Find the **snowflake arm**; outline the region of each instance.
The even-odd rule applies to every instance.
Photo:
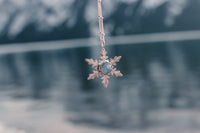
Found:
[[[109,75],[105,75],[100,79],[104,80],[102,82],[105,88],[109,87],[108,86],[109,81],[107,80],[111,77],[107,76]]]
[[[116,67],[114,70],[113,68],[110,74],[113,76],[114,75],[117,77],[122,77],[123,75],[121,72],[116,70]]]
[[[100,59],[105,60],[109,59],[108,58],[107,53],[105,49],[106,48],[102,48],[101,55]]]
[[[97,71],[93,71],[93,73],[89,75],[88,80],[95,79],[96,76],[98,79],[99,76],[99,72]]]
[[[86,61],[86,63],[87,61],[90,66],[91,64],[93,68],[97,67],[98,65],[98,61],[96,59],[95,61],[92,59],[85,59]]]
[[[121,57],[122,56],[115,56],[114,59],[110,59],[111,64],[114,66],[116,66],[116,63],[120,61]]]

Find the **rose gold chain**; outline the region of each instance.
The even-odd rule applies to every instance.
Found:
[[[99,25],[99,30],[100,34],[99,32],[100,36],[100,40],[102,48],[106,47],[105,46],[105,35],[103,21],[102,9],[101,2],[103,0],[98,0],[98,11]]]

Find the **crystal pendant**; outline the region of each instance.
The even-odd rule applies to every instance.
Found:
[[[107,62],[105,62],[100,65],[100,70],[105,74],[107,74],[111,72],[112,68],[111,64]]]

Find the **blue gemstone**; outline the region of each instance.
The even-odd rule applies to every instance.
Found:
[[[110,64],[111,63],[106,62],[101,65],[101,69],[104,74],[106,74],[110,73],[112,68]]]

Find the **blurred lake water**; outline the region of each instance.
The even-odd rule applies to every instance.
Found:
[[[78,48],[46,51],[0,55],[0,133],[97,133],[169,133],[176,133],[180,132],[185,133],[199,133],[200,129],[200,101],[200,41],[185,41],[183,42],[171,42],[131,45],[115,45],[107,47],[109,56],[121,55],[123,57],[117,67],[125,75],[121,78],[111,78],[110,83],[108,88],[104,88],[100,80],[87,81],[88,75],[92,70],[83,59],[97,57],[100,51],[99,47]]]

